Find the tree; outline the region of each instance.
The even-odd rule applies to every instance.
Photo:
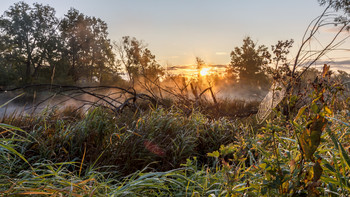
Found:
[[[122,38],[122,42],[116,45],[118,51],[119,57],[119,62],[124,66],[128,76],[129,80],[133,83],[142,77],[152,81],[156,80],[160,77],[164,75],[164,70],[156,60],[155,57],[142,41],[140,41],[135,38],[130,38],[128,35]]]
[[[342,10],[346,13],[349,14],[350,12],[350,1],[348,0],[319,0],[317,1],[321,4],[319,5],[329,5],[335,9],[337,11]]]
[[[272,59],[271,64],[272,67],[268,67],[266,70],[267,73],[272,75],[274,80],[278,81],[283,83],[286,79],[287,76],[291,76],[292,75],[292,71],[290,67],[290,65],[288,61],[287,56],[289,54],[289,50],[292,46],[294,42],[293,38],[292,40],[278,41],[277,44],[271,46],[273,57],[270,59]]]
[[[88,81],[92,82],[93,78],[97,78],[100,83],[104,83],[105,79],[107,79],[109,75],[115,74],[117,70],[113,52],[111,42],[108,38],[107,24],[99,18],[91,17],[86,16],[75,9],[70,9],[61,22],[60,30],[62,31],[62,38],[64,41],[65,46],[64,57],[70,65],[70,72],[76,82],[77,81],[84,76]]]
[[[264,71],[268,64],[271,60],[271,56],[267,48],[263,45],[258,46],[252,41],[250,37],[246,37],[243,41],[242,47],[235,47],[234,51],[231,52],[231,62],[227,71],[229,75],[237,75],[238,79],[237,83],[241,86],[247,86],[252,89],[260,88],[265,85],[268,81],[268,77]]]
[[[205,64],[204,60],[199,57],[196,57],[196,68],[199,72],[205,65]]]
[[[155,57],[142,41],[140,41],[135,38],[130,38],[128,35],[122,38],[121,43],[115,43],[119,57],[119,64],[124,66],[126,72],[129,79],[130,85],[133,89],[137,85],[149,93],[155,98],[162,97],[162,89],[160,86],[160,78],[164,76],[164,70],[161,66],[156,60]]]
[[[32,77],[36,75],[38,70],[44,65],[51,65],[53,60],[58,56],[59,50],[58,52],[59,39],[57,30],[58,20],[55,16],[55,10],[51,7],[36,3],[31,7],[24,2],[19,2],[10,7],[0,18],[1,39],[3,40],[1,50],[0,52],[3,59],[6,60],[6,64],[16,67],[17,70],[20,77],[18,78],[26,83],[30,83],[32,81]]]

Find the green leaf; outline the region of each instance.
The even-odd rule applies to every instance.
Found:
[[[297,116],[294,118],[294,122],[296,122],[304,112],[305,110],[306,108],[307,110],[307,106],[303,106],[303,107],[299,109]]]
[[[267,166],[267,164],[265,163],[261,163],[259,166],[260,168],[265,169]]]
[[[23,93],[19,95],[18,95],[15,97],[4,103],[5,104],[0,105],[0,109],[1,108],[5,106],[14,100],[22,96],[23,95],[25,94]]]
[[[334,178],[325,177],[321,177],[321,180],[324,182],[330,184],[328,183],[332,183],[332,184],[340,186],[340,183]]]
[[[324,163],[324,167],[325,167],[329,170],[334,173],[336,173],[336,169],[329,163],[327,162],[329,161],[323,160],[321,161]]]
[[[0,143],[0,146],[6,149],[10,152],[16,155],[22,159],[23,160],[30,165],[28,161],[24,158],[24,156],[16,151],[16,150],[9,146],[4,144]]]
[[[317,149],[320,144],[322,132],[327,124],[327,120],[323,117],[321,116],[317,116],[317,117],[313,119],[311,125],[309,129],[305,128],[303,132],[299,139],[300,143],[301,146],[306,158],[313,161],[313,155],[314,153]]]
[[[312,111],[317,114],[318,112],[318,107],[316,103],[312,103],[311,106]]]
[[[215,151],[211,153],[207,153],[207,156],[212,157],[218,158],[220,155],[219,151]]]
[[[19,131],[24,132],[23,130],[17,127],[10,125],[2,123],[0,123],[0,127],[4,128],[11,129]]]
[[[327,128],[326,130],[328,134],[333,142],[336,149],[339,149],[338,144],[338,142],[336,138],[332,132],[330,128]]]
[[[348,154],[345,150],[341,144],[342,143],[338,143],[340,150],[341,155],[343,159],[344,159],[346,164],[349,169],[350,169],[350,158]]]

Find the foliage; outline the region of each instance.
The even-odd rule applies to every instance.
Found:
[[[35,140],[30,142],[21,144],[24,149],[30,150],[23,153],[29,160],[58,162],[75,161],[80,160],[83,154],[86,166],[98,164],[101,165],[117,165],[119,171],[123,174],[129,173],[143,168],[153,162],[150,167],[160,170],[168,170],[178,166],[188,158],[192,156],[197,156],[202,163],[208,161],[203,155],[218,148],[222,144],[226,144],[235,140],[236,136],[235,131],[239,129],[226,119],[221,119],[216,121],[212,121],[199,113],[193,113],[190,117],[186,117],[181,111],[173,109],[169,111],[160,108],[146,113],[136,114],[130,113],[126,111],[120,117],[115,118],[114,113],[97,108],[83,116],[78,112],[74,112],[74,109],[68,109],[64,111],[45,111],[38,117],[7,118],[3,119],[17,125],[25,127],[31,130],[30,134]]]
[[[264,70],[265,68],[271,60],[271,56],[267,48],[263,45],[258,46],[252,41],[250,37],[246,37],[243,41],[242,47],[235,47],[234,51],[231,52],[231,62],[229,66],[228,73],[236,73],[238,76],[238,83],[242,85],[246,85],[251,88],[254,87],[263,87],[264,84],[267,84],[268,79]]]
[[[113,73],[117,71],[115,66],[114,57],[112,50],[112,46],[108,37],[107,24],[99,18],[91,17],[86,16],[75,9],[70,9],[63,19],[62,19],[60,27],[62,38],[65,44],[65,47],[63,53],[64,57],[70,64],[70,72],[72,74],[75,81],[85,77],[90,83],[94,75],[98,81],[103,84],[108,80],[106,77],[106,73]]]
[[[276,116],[262,125],[256,125],[251,121],[234,121],[223,118],[209,119],[194,108],[192,113],[185,113],[177,108],[152,108],[147,112],[134,113],[126,111],[118,116],[101,108],[93,109],[86,114],[70,109],[63,111],[45,111],[36,116],[24,117],[6,117],[3,124],[11,123],[25,129],[25,133],[11,126],[2,127],[0,142],[11,148],[1,152],[0,162],[1,168],[0,186],[2,194],[9,195],[31,194],[52,195],[137,196],[242,196],[293,196],[348,195],[350,191],[349,186],[350,160],[348,151],[350,126],[346,109],[337,112],[335,105],[341,103],[338,99],[339,85],[333,83],[326,69],[313,84],[314,92],[310,95],[312,99],[288,120],[277,108],[274,112]]]
[[[172,78],[184,86],[179,89],[182,100],[162,100],[162,106],[140,106],[136,112],[128,108],[119,114],[104,105],[84,111],[75,108],[57,109],[45,109],[39,114],[3,116],[0,125],[0,195],[100,196],[327,196],[350,196],[349,115],[350,106],[347,89],[348,74],[341,72],[336,78],[332,78],[329,66],[325,65],[322,73],[312,69],[295,70],[298,59],[292,71],[287,63],[286,58],[293,41],[281,41],[272,47],[273,58],[265,46],[258,46],[247,36],[241,48],[236,47],[231,54],[231,74],[238,83],[261,88],[272,72],[275,80],[288,81],[295,80],[284,103],[275,108],[267,121],[260,126],[251,117],[244,119],[229,119],[222,116],[238,116],[245,113],[250,116],[258,103],[241,101],[216,100],[211,86],[205,90],[200,89],[202,77],[189,82],[184,78]],[[116,71],[110,42],[107,37],[107,26],[102,20],[84,15],[72,8],[62,21],[59,34],[55,30],[53,39],[63,39],[63,45],[54,44],[57,40],[48,40],[53,27],[58,24],[52,8],[35,3],[32,8],[22,1],[11,7],[1,18],[0,26],[4,31],[0,45],[2,62],[0,73],[7,76],[2,83],[14,76],[22,75],[24,82],[50,79],[52,84],[57,69],[58,76],[62,77],[67,68],[74,72],[70,79],[76,82],[85,77],[91,81],[95,77],[102,83],[112,82]],[[125,36],[118,47],[120,58],[119,64],[124,65],[132,82],[137,82],[156,98],[162,96],[159,81],[164,73],[154,56],[141,41]],[[348,7],[347,1],[320,1],[321,5],[326,2],[338,2],[336,9]],[[214,103],[199,98],[210,89]],[[49,43],[35,45],[33,51],[28,50],[27,44],[32,44],[36,39]],[[191,103],[186,90],[189,84],[196,99]],[[201,69],[205,62],[197,57],[197,69]],[[276,65],[274,70],[265,66],[270,62]],[[305,42],[313,37],[314,31]],[[202,93],[196,92],[195,85]],[[41,19],[38,13],[44,12]],[[32,31],[33,26],[39,31]],[[23,35],[29,35],[25,40]],[[258,79],[249,81],[248,78]]]
[[[10,7],[0,18],[1,41],[0,44],[0,64],[1,78],[0,85],[20,85],[36,83],[47,83],[60,82],[64,84],[81,82],[85,80],[90,83],[97,82],[101,84],[105,84],[117,82],[121,80],[117,73],[118,69],[115,60],[115,56],[112,50],[111,42],[108,37],[107,24],[99,18],[85,16],[85,15],[74,9],[70,9],[62,20],[57,19],[54,8],[46,5],[35,3],[31,6],[24,2],[19,2]]]
[[[329,5],[335,9],[336,11],[341,10],[345,11],[344,12],[349,14],[350,12],[350,4],[349,0],[319,0],[317,1],[321,4],[319,5]]]
[[[165,74],[163,69],[156,60],[155,57],[143,42],[125,35],[122,39],[120,43],[116,43],[115,46],[116,46],[119,59],[118,60],[120,65],[123,65],[127,73],[127,77],[128,77],[132,85],[139,85],[150,93],[154,96],[157,96],[154,92],[154,87],[159,86],[160,78]]]
[[[157,62],[155,57],[152,53],[143,42],[136,39],[128,36],[124,36],[120,43],[115,43],[116,51],[118,59],[118,64],[124,67],[125,71],[129,81],[129,87],[141,89],[141,91],[145,91],[151,95],[156,99],[163,98],[161,84],[160,86],[161,79],[165,74],[164,70],[161,65]]]
[[[9,8],[0,19],[0,28],[2,31],[1,37],[5,46],[1,51],[1,55],[6,61],[1,64],[9,64],[16,68],[18,72],[17,73],[20,78],[20,80],[26,83],[30,82],[32,77],[36,75],[38,71],[42,66],[47,65],[52,66],[58,55],[59,38],[56,30],[59,21],[55,16],[55,10],[51,7],[36,3],[31,7],[24,2],[18,2]]]
[[[273,52],[272,63],[274,68],[268,68],[266,73],[273,74],[273,76],[274,80],[278,80],[280,82],[285,83],[287,77],[292,75],[292,71],[289,66],[290,66],[288,61],[287,56],[289,53],[289,51],[292,46],[294,42],[291,38],[291,40],[279,41],[278,41],[276,45],[272,46],[272,54]]]

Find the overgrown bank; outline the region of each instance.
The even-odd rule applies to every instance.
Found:
[[[0,124],[1,128],[0,186],[2,195],[35,195],[110,196],[256,196],[348,196],[350,191],[349,127],[349,99],[340,101],[334,87],[324,81],[319,81],[320,86],[315,86],[310,102],[287,119],[282,110],[275,109],[273,116],[262,125],[258,125],[252,121],[235,121],[224,118],[212,119],[194,109],[189,113],[176,107],[168,108],[156,107],[144,112],[134,112],[126,110],[118,116],[102,108],[96,108],[85,114],[68,108],[63,111],[47,110],[36,116],[16,117],[9,117]]]

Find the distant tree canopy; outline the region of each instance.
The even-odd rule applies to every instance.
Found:
[[[142,41],[140,41],[135,38],[130,38],[129,36],[125,36],[120,43],[116,44],[119,56],[119,63],[124,66],[130,81],[134,82],[142,77],[152,81],[156,80],[160,77],[164,75],[164,70],[161,66],[156,60],[155,57]]]
[[[268,81],[268,77],[265,72],[267,66],[271,60],[271,56],[267,48],[263,45],[258,46],[252,41],[250,37],[246,37],[243,41],[243,45],[240,47],[236,47],[231,53],[231,62],[227,71],[228,74],[232,76],[235,81],[241,86],[248,86],[251,88],[260,88],[265,85]]]
[[[61,22],[60,28],[63,42],[65,46],[63,51],[64,57],[70,65],[70,74],[76,82],[80,77],[84,77],[91,82],[94,76],[98,78],[98,81],[102,82],[106,81],[106,74],[116,72],[114,57],[114,53],[112,51],[112,46],[110,40],[108,39],[107,24],[99,18],[91,17],[86,16],[75,9],[70,9]]]
[[[54,79],[59,82],[66,83],[77,83],[80,79],[89,82],[109,83],[120,78],[117,74],[117,69],[115,61],[115,56],[112,50],[111,42],[108,38],[107,24],[99,18],[85,16],[85,15],[74,9],[70,9],[61,21],[56,18],[54,8],[36,3],[31,6],[23,2],[19,2],[10,7],[0,18],[0,61],[0,85],[12,85],[15,81],[18,85],[39,82],[50,82]]]
[[[55,11],[53,8],[36,3],[31,7],[27,4],[23,2],[19,2],[9,8],[0,19],[0,24],[2,45],[0,53],[2,60],[2,66],[8,69],[12,69],[15,74],[19,76],[19,80],[27,83],[31,81],[31,79],[37,75],[40,68],[45,65],[49,65],[57,59],[59,51],[59,36],[56,30],[59,22],[55,16]]]
[[[83,82],[88,83],[112,84],[123,79],[118,73],[122,66],[131,83],[140,82],[151,92],[164,75],[164,70],[150,50],[141,40],[127,36],[123,37],[121,42],[113,45],[108,36],[108,25],[99,18],[87,16],[72,8],[59,20],[55,15],[55,8],[37,3],[30,5],[22,1],[9,7],[0,18],[0,86],[19,85],[38,83],[78,84]],[[269,87],[272,72],[276,80],[279,76],[295,74],[288,63],[286,56],[294,41],[279,41],[272,49],[273,58],[265,45],[258,45],[249,37],[245,37],[242,47],[237,47],[230,53],[231,61],[227,70],[225,84],[235,84],[239,88],[246,87],[252,90],[263,90]],[[322,5],[326,5],[350,15],[350,0],[317,0]],[[198,73],[205,64],[201,58],[196,59]],[[335,19],[349,21],[346,17],[341,16]],[[198,74],[198,81],[205,79]],[[270,62],[275,65],[275,69],[269,66]],[[281,82],[284,79],[280,77]]]

